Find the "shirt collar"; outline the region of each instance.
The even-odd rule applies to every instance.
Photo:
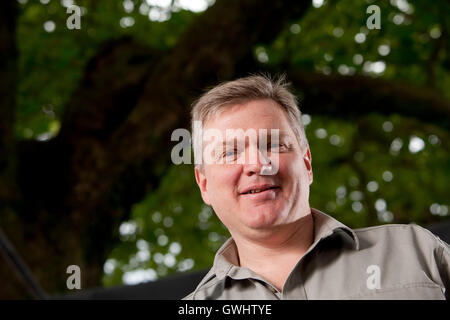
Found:
[[[314,240],[313,245],[320,241],[320,240],[329,236],[335,232],[344,231],[344,234],[350,236],[351,241],[353,241],[355,250],[359,250],[359,240],[356,234],[352,229],[330,216],[316,209],[311,208],[311,212],[314,222]]]
[[[353,242],[355,250],[359,250],[359,240],[356,234],[353,230],[337,220],[326,214],[316,209],[310,208],[314,223],[314,240],[308,252],[314,247],[316,246],[319,241],[330,236],[334,233],[338,232],[348,238]],[[230,237],[219,249],[215,255],[213,267],[213,272],[219,279],[223,279],[232,269],[239,268],[239,260],[237,248],[234,240]]]
[[[219,279],[223,279],[228,272],[235,266],[239,266],[239,260],[237,248],[233,238],[230,237],[221,247],[217,252],[215,256],[213,267],[213,272]]]

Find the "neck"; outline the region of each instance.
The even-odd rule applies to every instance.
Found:
[[[294,222],[286,225],[276,227],[260,236],[261,237],[248,238],[237,235],[232,235],[238,250],[240,266],[249,268],[273,284],[280,292],[290,273],[302,256],[306,253],[313,241],[313,219],[311,213]]]

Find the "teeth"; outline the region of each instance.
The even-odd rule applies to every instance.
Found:
[[[249,191],[246,193],[251,194],[258,193],[266,190],[273,189],[273,187],[268,187],[270,188],[262,189],[258,189]]]

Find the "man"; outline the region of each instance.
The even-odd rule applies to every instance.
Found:
[[[449,246],[428,231],[416,225],[389,225],[353,230],[327,215],[309,206],[309,187],[313,180],[311,155],[295,98],[282,79],[272,80],[262,76],[251,76],[222,84],[208,91],[194,105],[192,112],[193,124],[200,122],[203,128],[193,125],[194,155],[199,160],[195,167],[195,176],[204,202],[212,207],[219,218],[229,231],[232,237],[217,251],[213,266],[195,290],[184,299],[444,299],[449,296],[450,259]],[[246,134],[256,131],[270,134],[263,140],[264,135]],[[233,134],[231,142],[228,130],[245,134]],[[205,140],[205,132],[215,132]],[[256,156],[256,161],[250,161],[252,154]]]

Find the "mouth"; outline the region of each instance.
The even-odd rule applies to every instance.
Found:
[[[242,193],[241,191],[241,195],[252,194],[256,194],[264,192],[269,190],[280,189],[280,187],[275,185],[265,185],[263,186],[251,187],[247,189],[245,189]]]

